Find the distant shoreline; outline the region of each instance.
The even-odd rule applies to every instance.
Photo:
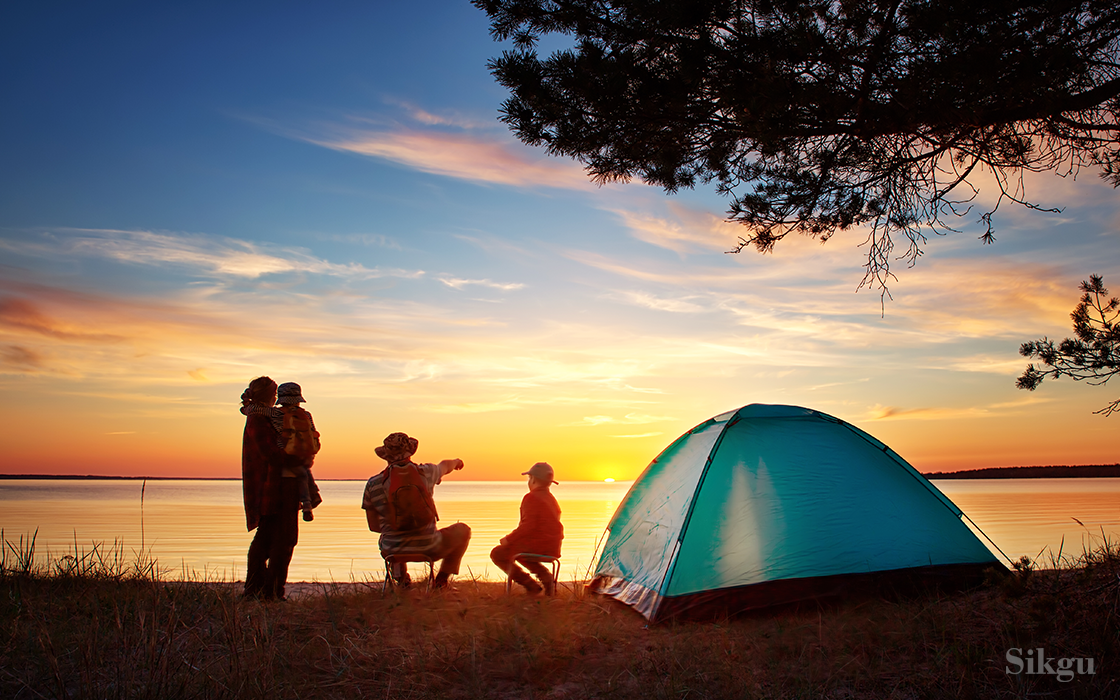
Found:
[[[985,468],[952,472],[942,472],[922,473],[927,478],[933,480],[968,479],[1003,479],[1014,478],[1018,479],[1041,478],[1097,478],[1120,477],[1120,464],[1107,465],[1047,466],[1029,466]]]
[[[1103,478],[1120,477],[1120,464],[1106,465],[1036,466],[996,467],[965,470],[954,472],[922,472],[923,477],[933,480],[970,479],[990,479],[1069,478]],[[0,480],[150,480],[154,481],[181,480],[220,481],[240,481],[240,477],[194,477],[172,476],[124,476],[78,475],[22,474],[0,474]],[[365,479],[316,479],[320,481],[365,481]]]

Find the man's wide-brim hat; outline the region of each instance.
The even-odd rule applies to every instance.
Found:
[[[306,401],[303,397],[301,388],[299,383],[289,382],[278,385],[277,392],[277,402],[281,404],[297,404]]]
[[[522,475],[529,475],[541,481],[549,482],[555,484],[559,484],[554,479],[554,470],[547,462],[538,462],[531,467],[527,472],[522,473]]]
[[[418,440],[404,433],[398,432],[391,434],[384,439],[383,445],[375,448],[376,455],[390,463],[408,460],[418,449]]]

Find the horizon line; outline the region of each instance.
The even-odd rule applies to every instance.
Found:
[[[241,481],[243,477],[158,476],[99,475],[93,474],[80,475],[74,474],[8,474],[0,473],[0,480],[36,479],[45,480],[190,480],[219,481]],[[526,480],[520,479],[456,479],[456,481],[466,481],[496,483],[521,483]],[[575,482],[582,483],[624,483],[635,479],[594,480],[566,479],[565,483]],[[315,482],[344,482],[349,481],[362,482],[366,481],[371,477],[359,478],[317,478]]]

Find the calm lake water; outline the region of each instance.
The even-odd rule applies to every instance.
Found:
[[[246,551],[253,534],[245,531],[240,481],[159,480],[146,482],[127,480],[0,480],[0,527],[6,540],[14,545],[37,530],[36,551],[40,558],[90,550],[97,542],[103,548],[118,544],[128,554],[148,548],[170,579],[187,577],[238,580],[244,577]],[[1102,533],[1113,540],[1120,538],[1120,479],[993,479],[985,480],[941,480],[934,483],[1012,560],[1026,555],[1047,565],[1060,553],[1075,556],[1101,542]],[[289,575],[292,581],[360,581],[381,578],[383,569],[375,534],[368,531],[360,504],[364,481],[320,481],[324,502],[315,512],[315,521],[301,524],[300,539]],[[526,490],[524,482],[446,482],[435,490],[442,525],[461,521],[469,524],[474,532],[462,571],[492,581],[501,575],[488,559],[489,550],[517,524],[519,503]],[[562,579],[585,579],[605,527],[631,483],[567,482],[552,488],[562,507],[565,530]]]

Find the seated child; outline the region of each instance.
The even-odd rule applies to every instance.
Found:
[[[270,407],[253,404],[240,408],[243,415],[258,414],[268,415],[278,434],[278,445],[288,453],[298,455],[304,458],[300,466],[288,468],[299,481],[300,503],[304,521],[312,521],[314,517],[311,510],[323,502],[311,471],[315,454],[319,449],[319,433],[315,428],[311,414],[298,405],[305,402],[299,383],[289,382],[279,385],[277,392],[277,402],[281,407]]]
[[[540,586],[513,560],[517,554],[528,553],[560,557],[563,528],[560,520],[561,509],[549,489],[554,482],[554,469],[546,462],[539,462],[527,471],[529,492],[524,496],[520,508],[520,520],[517,528],[500,540],[500,544],[491,551],[491,560],[531,595],[539,594],[543,588],[548,596],[554,593],[556,583],[549,569],[539,562],[525,560],[524,566],[538,578]]]

